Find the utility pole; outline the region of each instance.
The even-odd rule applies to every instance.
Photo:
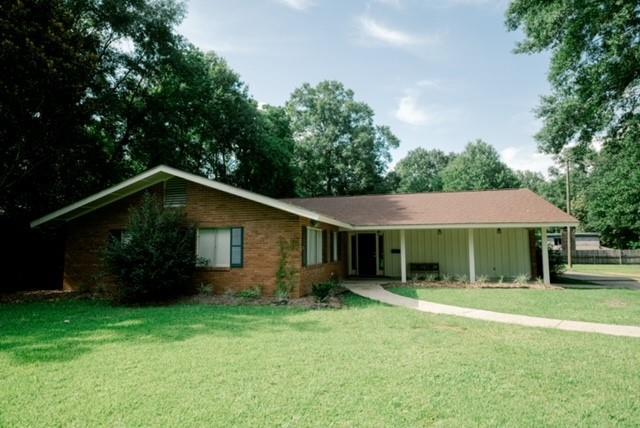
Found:
[[[567,214],[571,214],[570,197],[570,171],[569,154],[568,151],[565,157],[566,175],[566,210]],[[572,269],[572,257],[571,250],[572,252],[571,239],[571,227],[567,225],[567,246],[566,244],[567,252],[567,263],[568,269]]]

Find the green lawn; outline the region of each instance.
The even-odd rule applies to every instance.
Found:
[[[619,275],[629,275],[640,279],[640,265],[635,264],[633,265],[626,265],[582,264],[577,264],[572,266],[571,272],[590,274]]]
[[[519,327],[428,314],[376,304],[350,296],[348,309],[308,311],[274,307],[219,307],[198,305],[146,308],[115,308],[103,303],[75,301],[0,305],[0,426],[426,426],[492,426],[501,425],[554,426],[636,426],[640,418],[640,403],[636,397],[640,387],[640,340],[626,338]]]
[[[640,326],[640,290],[603,289],[567,290],[505,289],[424,289],[396,288],[389,290],[395,293],[433,302],[510,313],[555,318],[608,323],[635,325]]]

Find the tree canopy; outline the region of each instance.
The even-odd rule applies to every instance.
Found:
[[[454,154],[447,154],[440,150],[435,149],[429,150],[422,148],[418,148],[411,151],[395,165],[394,171],[397,178],[397,182],[395,190],[399,193],[428,192],[441,191],[443,188],[443,181],[441,175],[443,170],[455,156]]]
[[[0,146],[0,215],[12,217],[41,213],[72,198],[81,196],[103,179],[101,175],[106,160],[97,141],[85,132],[93,111],[86,105],[86,90],[90,86],[99,67],[99,40],[94,36],[74,31],[75,17],[60,1],[26,2],[10,0],[0,3]]]
[[[637,221],[640,205],[636,189],[640,188],[638,138],[640,90],[640,15],[637,2],[613,0],[513,0],[507,12],[507,27],[512,30],[521,29],[526,37],[516,48],[517,53],[551,52],[551,62],[548,76],[553,92],[543,97],[536,114],[543,120],[543,129],[536,135],[541,151],[569,157],[572,163],[572,214],[576,215],[588,229],[600,232],[605,243],[614,246],[640,246],[640,232]],[[565,205],[559,196],[561,188],[552,171],[547,193],[560,207]],[[593,153],[594,141],[602,144],[601,153]]]
[[[594,138],[604,134],[612,136],[623,132],[631,121],[638,117],[637,105],[640,99],[640,15],[637,2],[614,0],[513,0],[507,11],[507,25],[510,30],[521,29],[526,37],[516,48],[517,53],[533,53],[550,50],[552,55],[549,76],[553,94],[543,97],[537,114],[544,120],[544,127],[537,135],[542,151],[558,154],[569,142],[576,142],[583,147],[591,144]]]
[[[366,103],[355,101],[353,91],[344,87],[339,81],[324,81],[315,86],[306,83],[294,91],[286,105],[295,142],[294,159],[295,166],[300,173],[296,177],[296,191],[301,196],[338,195],[360,194],[374,191],[382,186],[384,173],[391,158],[388,150],[398,146],[399,142],[388,127],[374,124],[374,112]]]
[[[203,53],[174,31],[184,14],[183,4],[174,1],[126,0],[55,0],[48,2],[25,2],[10,0],[0,5],[0,62],[2,81],[0,88],[0,142],[4,150],[0,156],[0,212],[3,216],[30,219],[161,163],[273,196],[293,196],[292,170],[293,142],[286,114],[272,110],[260,111],[245,85],[223,59],[213,53]]]
[[[640,248],[640,145],[638,141],[640,137],[640,127],[635,127],[624,138],[606,144],[597,159],[591,181],[591,185],[586,188],[585,203],[586,219],[588,224],[592,229],[601,232],[603,243],[618,248],[631,247]]]
[[[513,188],[519,187],[520,184],[515,174],[506,164],[501,161],[498,153],[492,146],[481,140],[468,143],[463,152],[458,155],[446,166],[442,172],[443,189],[447,191],[480,190],[490,189]]]

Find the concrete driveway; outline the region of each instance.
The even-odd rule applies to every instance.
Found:
[[[633,276],[614,274],[593,274],[573,272],[568,271],[562,274],[561,276],[567,279],[572,280],[588,282],[592,284],[556,284],[565,288],[596,288],[619,289],[633,289],[640,290],[640,279]]]

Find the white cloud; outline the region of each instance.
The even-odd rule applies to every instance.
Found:
[[[276,0],[280,3],[292,9],[300,11],[306,10],[313,6],[314,4],[313,0]]]
[[[459,116],[459,112],[454,109],[446,109],[436,105],[421,105],[418,96],[414,94],[408,94],[400,98],[395,114],[396,119],[400,121],[414,126],[433,125],[449,121]]]
[[[500,151],[501,158],[510,168],[517,170],[529,170],[542,173],[546,175],[548,168],[554,165],[553,156],[537,152],[533,149],[528,147],[522,147],[510,146]]]
[[[429,44],[437,43],[437,37],[428,37],[415,35],[399,30],[391,28],[371,18],[362,15],[359,20],[360,29],[363,35],[369,38],[385,44],[400,47],[408,47]]]
[[[413,125],[421,125],[426,124],[429,120],[429,116],[426,110],[419,105],[417,98],[411,95],[406,95],[400,99],[398,107],[395,113],[396,118],[401,121]]]

